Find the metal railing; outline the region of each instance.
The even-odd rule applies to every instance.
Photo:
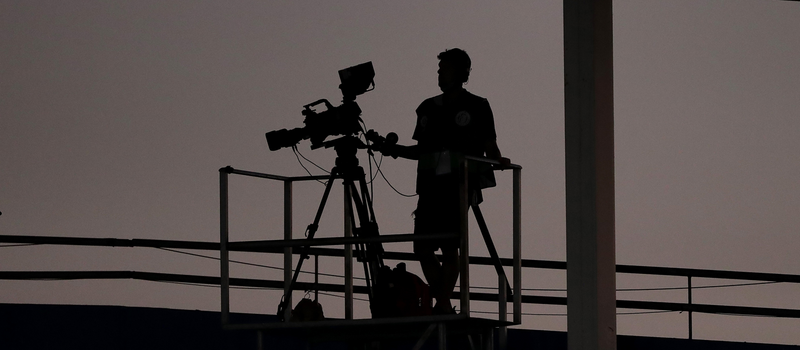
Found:
[[[452,235],[435,235],[393,234],[374,237],[353,237],[349,214],[345,212],[345,225],[343,237],[304,239],[294,239],[292,235],[292,183],[302,181],[333,180],[336,176],[313,176],[289,177],[235,169],[229,166],[220,169],[220,246],[221,310],[223,326],[229,326],[230,301],[229,250],[264,251],[271,249],[283,249],[284,259],[284,296],[288,305],[292,305],[291,297],[292,261],[292,247],[302,247],[343,245],[344,267],[345,319],[353,319],[353,287],[352,244],[403,242],[438,239],[452,237]],[[284,236],[282,240],[240,241],[230,242],[228,203],[228,181],[231,174],[279,181],[283,181],[284,223]],[[522,318],[521,199],[521,167],[517,165],[509,165],[501,166],[498,162],[480,157],[462,157],[458,163],[461,168],[459,183],[461,209],[460,258],[460,291],[469,291],[469,267],[470,263],[468,221],[468,169],[470,164],[485,163],[491,164],[501,170],[512,169],[512,218],[513,256],[511,260],[513,273],[512,281],[513,324],[522,324]],[[507,322],[507,287],[509,283],[477,204],[472,207],[498,275],[498,307],[499,321]],[[459,292],[460,310],[459,317],[470,318],[470,293]],[[348,191],[345,191],[344,200],[348,203]],[[284,318],[289,318],[290,308]],[[345,211],[350,207],[345,205]]]

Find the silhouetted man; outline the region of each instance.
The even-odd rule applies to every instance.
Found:
[[[416,110],[417,122],[413,137],[417,144],[413,146],[396,145],[382,149],[383,155],[418,160],[416,191],[419,195],[418,205],[414,213],[414,234],[459,233],[459,183],[454,153],[475,156],[484,156],[509,164],[508,159],[502,158],[496,142],[496,136],[492,111],[487,100],[465,90],[463,86],[468,80],[471,69],[471,60],[465,51],[456,48],[439,53],[438,84],[443,94],[424,100]],[[447,314],[454,313],[450,300],[459,274],[459,239],[449,240],[414,242],[414,251],[420,262],[424,274],[431,288],[431,294],[437,300],[434,310],[434,314]],[[480,189],[494,186],[494,177],[490,167],[484,166],[470,172],[469,191],[470,203],[479,203],[482,199]],[[434,253],[439,248],[443,253],[441,262]]]

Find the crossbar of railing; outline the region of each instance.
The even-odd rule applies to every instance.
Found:
[[[229,166],[220,169],[220,171],[230,174],[234,174],[252,177],[262,178],[283,181],[288,181],[292,182],[297,181],[305,181],[326,180],[330,178],[330,176],[326,175],[294,176],[296,177],[284,176],[256,172],[237,169]]]
[[[211,285],[220,285],[220,277],[132,271],[0,271],[0,280],[69,280],[92,279],[131,279],[164,282],[189,283]],[[678,303],[628,300],[617,300],[617,308],[669,311],[687,311],[715,314],[766,316],[788,318],[800,318],[800,310],[775,308],[723,305]],[[240,278],[230,278],[230,285],[238,287],[269,288],[278,290],[283,288],[283,281]],[[317,289],[321,291],[344,293],[345,289],[344,285],[327,283],[297,282],[298,289],[303,290]],[[566,305],[567,298],[562,297],[523,295],[522,302],[528,304]],[[497,293],[482,293],[470,292],[470,300],[496,302],[499,298]],[[354,292],[360,294],[368,294],[367,286],[354,286]],[[454,298],[460,297],[460,291],[455,291]]]

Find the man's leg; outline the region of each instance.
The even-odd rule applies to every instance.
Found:
[[[429,284],[431,297],[435,298],[438,302],[441,297],[442,275],[442,267],[434,252],[434,251],[426,249],[415,249],[415,253],[420,263],[420,265],[426,280]]]
[[[439,302],[447,311],[452,310],[452,305],[450,301],[460,272],[459,263],[459,253],[458,248],[452,247],[442,247],[441,280],[441,300],[437,299],[437,306]]]

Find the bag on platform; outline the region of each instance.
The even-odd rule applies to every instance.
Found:
[[[304,298],[299,301],[296,307],[292,310],[291,315],[290,322],[295,322],[318,321],[325,319],[321,304],[308,298]]]
[[[430,295],[429,286],[418,276],[407,271],[405,263],[399,263],[395,269],[385,266],[380,269],[374,291],[373,301],[370,306],[374,318],[417,316],[432,315],[432,299]]]

